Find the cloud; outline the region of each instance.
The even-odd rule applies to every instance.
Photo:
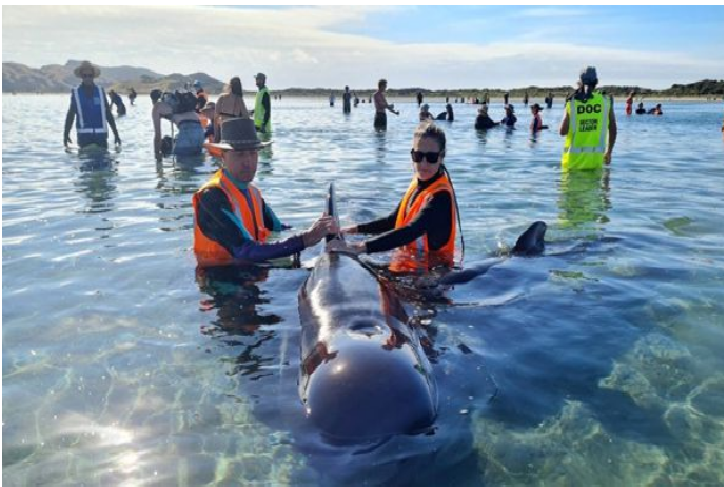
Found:
[[[35,66],[86,58],[103,65],[127,64],[147,67],[161,73],[202,71],[223,80],[239,75],[245,85],[253,85],[252,74],[259,71],[267,73],[271,88],[335,86],[373,87],[381,76],[389,78],[391,87],[425,86],[430,88],[501,87],[572,84],[582,65],[596,64],[603,84],[638,84],[643,86],[660,87],[676,82],[692,81],[724,71],[722,56],[701,60],[687,53],[624,49],[560,42],[545,42],[546,32],[533,30],[531,36],[515,39],[509,34],[507,42],[477,43],[473,42],[441,43],[438,39],[426,37],[414,42],[397,42],[342,32],[344,28],[374,23],[376,19],[389,13],[388,7],[331,8],[324,7],[272,9],[250,8],[150,7],[80,7],[3,7],[3,58]],[[540,9],[528,9],[526,15]]]

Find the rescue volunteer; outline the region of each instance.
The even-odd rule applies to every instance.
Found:
[[[563,170],[574,169],[599,169],[605,164],[610,164],[611,154],[616,140],[617,128],[614,112],[612,108],[613,99],[594,90],[598,82],[596,70],[594,66],[589,66],[580,73],[580,80],[583,89],[579,91],[567,102],[564,117],[560,127],[559,134],[566,137],[562,161]]]
[[[225,121],[221,126],[221,143],[211,145],[222,150],[223,169],[218,170],[206,184],[194,194],[192,201],[194,212],[194,250],[199,265],[204,267],[257,262],[292,255],[318,242],[330,232],[333,222],[332,217],[322,216],[305,232],[281,241],[266,243],[270,233],[290,228],[283,225],[263,198],[261,192],[252,182],[256,173],[258,161],[258,150],[266,145],[257,138],[254,122],[250,119],[235,118]]]
[[[88,61],[83,61],[74,71],[75,76],[82,79],[82,83],[72,90],[70,105],[66,116],[63,141],[65,146],[72,142],[69,134],[75,118],[76,124],[77,143],[79,147],[85,147],[92,144],[107,148],[108,126],[109,124],[114,134],[116,145],[120,145],[121,141],[103,88],[94,84],[93,80],[100,75],[100,69]]]
[[[257,131],[264,133],[271,133],[271,108],[269,91],[265,84],[266,80],[266,75],[262,73],[258,73],[255,77],[257,87],[259,89],[256,95],[254,113],[254,123]]]
[[[340,241],[331,242],[332,250],[355,253],[371,253],[398,249],[393,257],[390,269],[394,271],[406,271],[424,268],[430,269],[439,265],[453,265],[456,234],[456,210],[454,190],[444,165],[446,139],[444,131],[431,123],[421,123],[414,133],[411,153],[413,177],[407,191],[394,211],[386,217],[367,223],[341,228],[342,232],[348,234],[371,234],[379,235],[366,241],[346,244]]]

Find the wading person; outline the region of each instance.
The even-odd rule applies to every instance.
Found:
[[[378,82],[378,90],[374,95],[375,112],[374,127],[378,129],[386,129],[387,125],[387,120],[386,109],[395,114],[399,116],[399,111],[394,111],[394,104],[388,104],[385,93],[387,89],[387,79],[380,79]]]
[[[595,67],[589,66],[580,73],[581,91],[577,92],[566,104],[564,117],[561,124],[559,132],[561,136],[566,136],[562,161],[563,169],[600,169],[604,164],[610,164],[612,151],[615,144],[617,133],[617,127],[614,112],[612,108],[613,101],[612,97],[606,96],[595,90],[598,80]]]
[[[257,170],[259,149],[267,145],[258,139],[254,123],[251,119],[236,118],[224,122],[221,127],[221,143],[212,145],[222,150],[223,168],[217,171],[207,183],[195,193],[192,200],[194,212],[194,250],[199,266],[215,266],[239,263],[253,263],[292,255],[318,242],[330,232],[334,221],[331,217],[323,216],[316,220],[309,230],[284,240],[271,243],[267,242],[271,233],[290,228],[282,224],[253,182]]]
[[[102,87],[95,85],[94,81],[100,74],[100,69],[88,61],[83,61],[74,71],[75,76],[82,79],[82,83],[72,90],[70,104],[66,117],[64,131],[64,147],[72,142],[70,138],[70,131],[75,119],[77,143],[80,148],[92,145],[107,147],[108,125],[113,130],[116,145],[120,146],[121,142],[111,110]]]
[[[346,244],[340,241],[332,243],[334,249],[358,254],[379,252],[398,249],[389,268],[394,271],[409,271],[424,268],[428,269],[441,265],[449,266],[453,264],[456,232],[456,210],[454,190],[444,164],[446,141],[445,132],[432,123],[419,124],[413,136],[412,148],[410,152],[413,176],[408,189],[395,209],[388,216],[367,223],[354,225],[342,228],[342,232],[348,234],[370,234],[378,236],[365,241]]]

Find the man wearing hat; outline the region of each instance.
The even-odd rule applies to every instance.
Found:
[[[259,189],[252,182],[256,173],[258,161],[258,150],[267,145],[258,139],[254,122],[250,119],[234,118],[223,122],[221,126],[221,142],[209,145],[222,150],[223,167],[193,196],[194,220],[194,250],[199,265],[203,267],[226,265],[237,263],[252,263],[292,255],[319,242],[333,227],[333,217],[323,216],[316,220],[309,230],[285,240],[270,243],[266,242],[269,234],[290,228],[281,223],[271,208],[264,200]]]
[[[266,134],[271,133],[271,108],[269,91],[265,84],[266,82],[266,75],[263,73],[259,73],[255,75],[256,84],[259,90],[256,95],[255,103],[255,107],[253,111],[254,119],[254,123],[257,131]]]
[[[517,122],[517,118],[515,114],[514,107],[512,104],[507,104],[505,107],[505,113],[506,113],[505,117],[501,120],[500,124],[509,127],[514,127],[516,122]]]
[[[107,147],[108,127],[109,124],[115,136],[115,143],[120,146],[121,142],[111,110],[102,87],[95,85],[93,80],[100,75],[100,69],[88,61],[83,61],[74,71],[75,76],[82,79],[82,83],[72,90],[70,106],[67,113],[64,131],[64,147],[72,142],[69,135],[73,122],[77,117],[76,123],[77,143],[80,148],[93,144],[103,147]]]
[[[617,128],[615,117],[612,107],[613,99],[595,90],[598,80],[595,67],[589,66],[582,70],[579,78],[582,89],[578,90],[566,105],[564,118],[561,124],[559,134],[566,137],[562,162],[563,169],[599,169],[605,164],[610,164],[611,154],[616,140]]]
[[[541,130],[548,129],[548,126],[543,124],[542,117],[541,119],[540,112],[543,110],[538,103],[534,103],[530,108],[533,117],[531,121],[530,128],[531,133],[534,134]]]

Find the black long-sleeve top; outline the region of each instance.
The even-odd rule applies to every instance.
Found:
[[[424,204],[417,216],[407,225],[395,230],[395,224],[402,200],[397,206],[393,212],[386,217],[367,223],[358,225],[356,230],[360,233],[380,235],[366,241],[366,252],[370,253],[386,251],[409,244],[423,235],[427,235],[429,248],[434,251],[441,248],[448,242],[454,223],[452,219],[452,199],[450,193],[445,191],[435,193],[428,203]],[[409,200],[408,205],[412,205],[420,193],[443,175],[441,170],[437,175],[427,181],[423,182],[418,180],[418,187]]]

